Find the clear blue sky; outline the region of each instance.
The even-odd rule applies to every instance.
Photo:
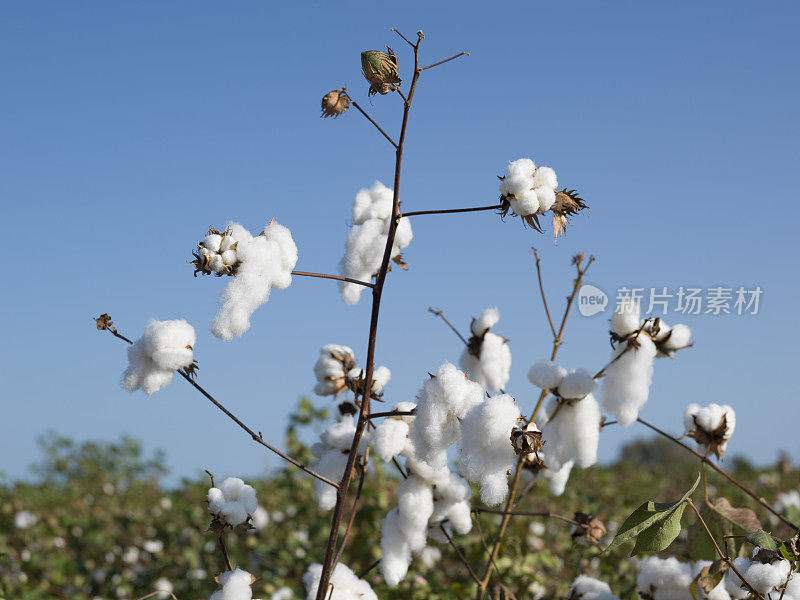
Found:
[[[733,403],[739,420],[730,452],[769,462],[781,447],[800,457],[797,434],[797,298],[798,147],[797,4],[788,2],[570,3],[387,3],[145,2],[8,2],[0,19],[0,190],[7,256],[2,297],[0,470],[19,477],[37,454],[35,437],[50,429],[71,437],[112,439],[125,432],[167,451],[174,474],[187,476],[208,468],[221,475],[256,473],[276,463],[180,379],[152,397],[122,392],[118,380],[126,364],[125,345],[96,331],[91,317],[109,311],[123,333],[138,338],[148,318],[187,318],[198,330],[199,381],[269,440],[281,441],[286,415],[313,386],[312,366],[323,343],[347,343],[364,359],[370,302],[345,306],[334,283],[298,278],[257,312],[247,336],[226,345],[207,332],[223,280],[193,277],[186,259],[209,225],[223,226],[229,218],[259,229],[274,215],[291,229],[300,249],[299,269],[334,272],[341,257],[353,196],[376,179],[392,183],[393,150],[356,112],[336,121],[319,119],[319,100],[326,91],[344,85],[394,134],[399,127],[400,103],[396,97],[377,97],[371,107],[360,72],[359,51],[393,45],[406,74],[410,55],[389,28],[426,33],[422,60],[429,63],[466,49],[472,56],[423,74],[409,125],[401,193],[406,210],[494,204],[498,179],[508,161],[525,156],[555,168],[562,184],[579,189],[592,208],[555,247],[549,229],[543,236],[489,213],[417,218],[406,272],[392,271],[386,289],[376,358],[393,371],[386,398],[410,401],[429,371],[460,353],[459,341],[425,310],[439,306],[462,328],[482,309],[497,305],[502,316],[498,332],[510,338],[514,359],[509,390],[527,407],[537,394],[524,375],[551,347],[528,249],[540,248],[551,302],[559,312],[570,283],[569,257],[579,250],[597,255],[588,280],[611,292],[621,285],[763,287],[759,316],[687,316],[698,344],[675,361],[659,360],[645,417],[677,433],[688,401]],[[607,318],[574,316],[560,360],[568,368],[598,368],[608,359]],[[613,458],[621,443],[646,432],[635,428],[604,431],[600,455]]]

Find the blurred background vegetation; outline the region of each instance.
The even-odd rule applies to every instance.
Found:
[[[217,588],[212,577],[224,568],[215,537],[206,530],[211,520],[204,504],[209,478],[184,479],[176,486],[164,487],[165,457],[159,453],[147,457],[138,441],[127,437],[115,442],[76,442],[50,433],[41,439],[42,458],[32,466],[33,480],[0,485],[0,597],[17,600],[68,598],[136,599],[160,588],[171,589],[180,600],[205,598]],[[267,598],[279,588],[290,587],[296,598],[306,597],[301,578],[309,564],[320,561],[327,538],[330,514],[317,508],[312,479],[290,466],[247,481],[256,488],[262,511],[254,531],[225,535],[232,562],[258,576],[253,597]],[[548,493],[546,481],[535,481],[517,511],[548,511],[571,517],[576,510],[600,517],[609,529],[604,545],[610,541],[616,528],[644,499],[676,500],[695,478],[699,465],[696,459],[666,439],[641,439],[624,447],[616,463],[574,471],[565,495],[555,498]],[[553,519],[513,517],[497,566],[503,583],[521,598],[562,598],[573,578],[582,572],[607,581],[618,596],[631,598],[635,585],[636,562],[624,549],[604,555],[599,548],[572,543],[570,524]],[[368,474],[357,525],[342,560],[360,574],[380,557],[380,522],[396,502],[397,472],[374,459]],[[385,587],[376,569],[365,575],[381,598],[444,599],[466,598],[473,586],[450,546],[440,546],[442,560],[431,568],[415,560],[405,581],[392,590]],[[743,457],[726,457],[725,469],[769,500],[800,485],[800,472],[785,459],[765,468],[752,465]],[[292,455],[310,464],[311,456],[304,438],[329,415],[303,399],[289,422],[285,443]],[[486,554],[481,531],[490,545],[500,516],[480,514],[480,528],[455,540],[475,570],[482,569]],[[710,471],[708,478],[711,497],[728,497],[734,506],[753,506],[766,529],[782,536],[789,532],[723,478]],[[693,548],[686,529],[666,553],[687,560],[704,551]],[[798,510],[790,506],[791,519],[798,519]],[[685,515],[687,527],[694,518]]]

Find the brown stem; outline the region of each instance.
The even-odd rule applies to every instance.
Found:
[[[690,498],[687,498],[687,502],[697,516],[698,519],[703,526],[709,538],[712,542],[721,559],[726,562],[750,591],[752,593],[761,600],[764,600],[763,596],[751,585],[749,581],[745,579],[741,572],[737,568],[731,560],[721,549],[700,513]]]
[[[364,286],[365,287],[373,288],[374,284],[370,282],[366,282],[341,276],[336,275],[316,273],[310,272],[292,271],[291,275],[304,276],[318,278],[329,279],[348,282]]]
[[[165,593],[162,591],[154,591],[136,599],[137,600],[146,600],[160,594]],[[176,596],[171,592],[167,592],[170,597],[174,600],[178,600]]]
[[[573,519],[551,512],[539,512],[517,511],[503,511],[499,510],[476,508],[478,509],[473,509],[473,512],[480,513],[496,514],[512,516],[537,517],[544,517],[557,519],[576,526],[581,524]]]
[[[369,414],[367,418],[371,419],[383,417],[402,416],[414,416],[415,412],[413,410],[409,411],[393,411],[373,413]]]
[[[409,40],[400,32],[397,29],[393,28],[390,30],[393,31],[405,41],[414,49],[415,55],[418,53],[418,49],[419,43],[418,41],[416,45]]]
[[[451,61],[462,56],[470,56],[469,52],[463,51],[451,57],[424,67],[420,67],[420,71],[423,71]]]
[[[443,313],[440,309],[434,309],[429,306],[428,311],[442,319],[442,320],[458,337],[467,347],[469,344],[465,337],[446,319]]]
[[[472,207],[468,208],[450,209],[423,210],[421,211],[405,212],[400,214],[399,218],[423,215],[438,214],[445,214],[462,213],[492,210],[497,210],[501,208],[501,205],[491,205],[493,206]]]
[[[539,288],[548,322],[554,339],[556,338],[556,331],[549,310],[543,286],[540,262],[541,260],[536,249],[532,248],[535,259],[535,263],[537,274]]]
[[[369,421],[368,416],[370,412],[370,396],[365,390],[371,390],[373,377],[375,349],[377,337],[378,322],[382,293],[391,258],[391,254],[399,220],[399,198],[400,178],[404,144],[411,104],[420,74],[419,65],[419,46],[422,39],[420,34],[417,44],[413,45],[414,55],[414,70],[408,96],[404,103],[402,124],[396,150],[392,213],[382,263],[372,290],[373,294],[364,386],[365,392],[362,399],[358,420],[346,466],[338,488],[337,499],[331,521],[331,528],[323,562],[316,599],[323,600],[331,578],[341,522],[343,517],[346,499],[354,469],[358,450],[364,431]]]
[[[363,488],[366,472],[367,474],[369,448],[368,448],[362,465],[359,477],[359,481],[353,505],[346,529],[341,542],[339,549],[335,558],[333,568],[338,564],[353,526]]]
[[[381,561],[381,558],[378,558],[366,569],[360,573],[358,575],[359,578],[363,578],[365,576],[379,565]]]
[[[308,474],[334,487],[338,488],[339,484],[336,483],[307,467],[292,457],[281,451],[264,440],[260,433],[257,434],[239,419],[196,382],[194,379],[183,370],[175,371],[225,414],[242,429],[249,434],[254,441],[263,446]],[[121,334],[115,329],[107,329],[112,335],[130,344],[134,344],[131,340]]]
[[[357,102],[350,97],[350,95],[345,92],[350,100],[352,105],[365,117],[372,123],[375,127],[396,149],[397,145],[387,133],[367,114]]]
[[[794,530],[798,528],[782,515],[761,497],[737,480],[723,469],[706,457],[680,441],[680,440],[638,417],[637,421],[666,438],[669,439],[697,457],[704,463],[726,478],[741,490],[754,499],[760,504],[783,522]]]
[[[594,256],[590,256],[585,265],[583,263],[582,254],[574,260],[576,266],[577,274],[573,284],[572,292],[567,299],[567,304],[558,330],[554,339],[550,361],[554,360],[561,345],[566,323],[576,296],[581,285],[584,275],[594,260]],[[484,574],[479,584],[476,596],[476,600],[482,600],[487,588],[501,543],[511,517],[509,513],[504,515],[492,549],[486,563]],[[515,498],[523,467],[523,461],[518,458],[508,497],[503,512],[508,513],[515,504]],[[534,410],[527,422],[534,421],[549,390],[542,390]]]
[[[219,545],[224,558],[224,561],[228,571],[232,571],[233,569],[222,535],[221,534],[218,538]]]

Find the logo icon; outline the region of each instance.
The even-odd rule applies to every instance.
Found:
[[[590,284],[585,284],[579,289],[578,296],[578,308],[581,315],[586,317],[590,317],[604,311],[608,304],[608,296],[602,289]]]

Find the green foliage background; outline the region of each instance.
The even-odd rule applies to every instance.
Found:
[[[170,490],[159,485],[165,471],[163,455],[145,456],[140,445],[129,437],[113,443],[77,443],[51,434],[42,440],[43,459],[33,467],[36,483],[16,482],[0,486],[0,590],[4,598],[19,600],[66,598],[136,599],[152,591],[158,578],[169,579],[179,600],[205,598],[217,588],[212,576],[224,568],[215,538],[206,530],[211,520],[204,503],[209,478],[186,479]],[[266,598],[279,587],[290,586],[297,598],[306,597],[301,578],[308,565],[321,560],[328,532],[330,514],[317,509],[312,479],[290,466],[249,482],[257,489],[259,502],[270,514],[270,523],[260,531],[227,533],[226,540],[233,564],[257,575],[253,597]],[[617,463],[574,471],[564,496],[555,499],[548,493],[545,481],[537,481],[515,510],[555,512],[570,517],[576,510],[594,514],[608,525],[607,546],[616,527],[645,499],[676,500],[693,483],[698,470],[698,461],[665,439],[637,441],[625,447]],[[497,564],[501,580],[520,598],[532,598],[540,584],[549,598],[562,597],[574,577],[584,572],[606,581],[621,599],[634,595],[636,562],[629,558],[630,544],[603,555],[600,549],[571,543],[571,525],[552,519],[514,517]],[[380,557],[380,528],[383,517],[396,503],[397,473],[374,459],[366,481],[357,524],[342,561],[359,573]],[[393,590],[385,587],[376,569],[366,576],[381,599],[465,599],[475,589],[450,546],[441,546],[442,561],[429,570],[415,560],[405,581]],[[754,467],[744,459],[726,459],[726,468],[768,500],[800,483],[798,470]],[[292,455],[311,463],[311,454],[302,440],[302,429],[327,418],[327,413],[304,400],[290,422],[285,443]],[[708,489],[713,497],[728,497],[735,506],[753,506],[767,529],[781,536],[788,532],[768,519],[768,515],[724,479],[711,472]],[[474,569],[480,571],[487,555],[477,527],[472,533],[455,539]],[[685,514],[684,530],[666,553],[686,560],[706,551],[687,544],[687,526],[694,516]],[[501,517],[483,513],[479,527],[489,544]],[[15,515],[24,509],[39,517],[29,528],[15,528]],[[151,553],[143,549],[146,541],[161,541],[163,549]]]

